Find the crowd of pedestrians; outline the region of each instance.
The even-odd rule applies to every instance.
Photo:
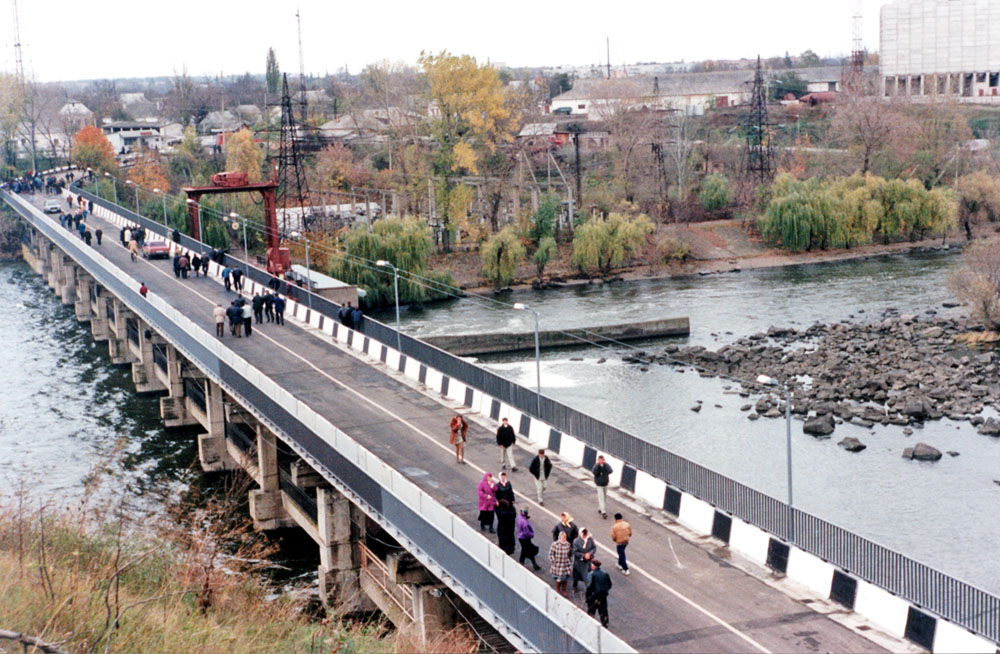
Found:
[[[477,486],[478,519],[482,533],[496,534],[498,546],[510,556],[515,556],[519,544],[518,562],[523,565],[530,563],[535,571],[542,569],[537,560],[540,549],[534,542],[536,535],[527,507],[519,508],[513,485],[507,471],[516,472],[512,449],[516,442],[516,435],[506,417],[497,428],[496,441],[500,451],[501,470],[497,476],[487,470]],[[613,581],[597,556],[598,542],[589,528],[579,528],[569,512],[561,512],[559,521],[551,529],[552,544],[548,547],[549,569],[557,593],[569,598],[571,584],[574,595],[583,590],[587,614],[597,616],[606,628],[609,624],[608,600]],[[609,535],[617,550],[617,567],[625,577],[631,574],[625,552],[632,536],[632,527],[621,513],[615,513]],[[554,465],[544,449],[539,449],[527,468],[534,481],[537,502],[544,507],[544,496]],[[602,518],[607,518],[607,490],[613,470],[603,456],[598,456],[590,472],[597,490],[597,509]],[[456,414],[449,423],[450,443],[455,446],[457,463],[464,463],[469,424],[461,414]]]

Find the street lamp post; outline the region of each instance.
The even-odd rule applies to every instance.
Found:
[[[230,217],[235,220],[240,220],[242,223],[243,236],[245,251],[245,273],[248,278],[249,276],[249,254],[246,229],[246,223],[245,219],[242,219],[240,215],[234,212],[230,212]],[[239,224],[234,227],[238,228]]]
[[[402,354],[400,325],[400,312],[398,286],[398,269],[392,264],[384,260],[378,260],[376,263],[377,266],[392,268],[394,285],[395,308],[396,320],[397,344],[397,349],[400,354]]]
[[[118,205],[117,189],[116,178],[109,173],[105,172],[105,176],[111,179],[113,184],[114,197],[114,201],[115,205]]]
[[[138,188],[132,180],[126,180],[126,185],[134,187],[135,193],[135,212],[138,217],[140,215],[139,206],[139,192]]]
[[[201,204],[190,198],[189,197],[186,201],[187,204],[192,204],[196,206],[197,210],[197,218],[198,230],[199,238],[200,242],[205,243],[205,237],[202,228],[202,218],[200,205]]]
[[[161,195],[162,200],[163,214],[165,230],[165,235],[169,235],[169,228],[167,214],[166,204],[165,191],[158,188],[154,188],[153,192]]]
[[[787,529],[788,542],[794,543],[793,498],[793,483],[791,437],[791,392],[787,385],[776,380],[766,375],[759,375],[756,380],[760,384],[767,386],[782,388],[785,398],[786,448],[787,508],[788,512],[787,519],[788,524]]]
[[[515,303],[512,309],[519,310],[526,310],[531,312],[534,316],[535,324],[534,343],[535,347],[536,369],[536,416],[540,416],[540,397],[541,393],[540,370],[540,357],[539,334],[539,313],[522,303]]]

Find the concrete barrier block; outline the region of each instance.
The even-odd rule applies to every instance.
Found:
[[[559,457],[572,465],[578,466],[582,465],[584,454],[584,443],[573,437],[563,434],[561,438]]]
[[[425,493],[421,492],[419,496],[420,498],[420,515],[449,539],[452,539],[452,520],[454,515],[443,506]]]
[[[443,376],[441,372],[435,369],[428,367],[424,384],[430,389],[436,392],[440,390]]]
[[[489,562],[489,553],[490,545],[489,541],[480,534],[477,529],[471,527],[464,523],[456,523],[453,529],[453,538],[455,543],[467,554],[483,566],[488,566]]]
[[[335,321],[331,319],[326,319],[323,324],[322,331],[325,334],[332,337],[333,333],[333,328]]]
[[[375,455],[359,447],[359,457],[362,464],[367,473],[380,484],[387,487],[391,487],[393,469]]]
[[[388,369],[394,371],[398,370],[399,364],[399,352],[392,348],[388,348],[385,364]]]
[[[666,485],[663,481],[656,478],[649,474],[642,471],[637,471],[636,476],[636,485],[634,493],[641,500],[658,509],[661,507]]]
[[[348,461],[356,465],[358,464],[360,453],[360,447],[355,440],[340,430],[335,429],[335,446],[338,452]]]
[[[904,637],[909,607],[909,604],[904,600],[869,583],[859,580],[854,610],[882,628],[892,635],[900,638]]]
[[[790,552],[788,566],[786,574],[789,578],[805,586],[819,596],[825,598],[829,596],[834,570],[834,566],[794,546]]]
[[[403,475],[396,470],[393,475],[393,484],[391,488],[393,492],[405,506],[415,511],[420,511],[421,493],[420,489]]]
[[[498,577],[502,578],[504,569],[504,560],[510,558],[499,547],[491,543],[489,549],[489,558],[488,565],[491,571]]]
[[[532,419],[528,439],[532,446],[532,449],[536,449],[539,447],[547,447],[551,426],[537,419]]]
[[[454,378],[450,378],[447,397],[457,402],[464,404],[467,386]]]
[[[749,524],[737,518],[732,518],[729,547],[733,550],[762,566],[766,564],[769,539],[768,533],[757,527]]]
[[[995,654],[997,647],[994,643],[946,620],[938,619],[933,647],[934,654],[959,654],[963,653],[978,654]]]
[[[687,493],[683,493],[683,498],[681,504],[680,513],[678,517],[679,522],[697,533],[707,535],[711,534],[715,513],[715,509],[709,504]]]
[[[519,564],[517,560],[511,556],[504,556],[504,564],[503,579],[520,597],[524,597],[528,584],[529,577],[532,579],[536,579],[523,565]]]

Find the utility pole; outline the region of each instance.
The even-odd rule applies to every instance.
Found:
[[[23,90],[25,86],[26,82],[23,65],[22,49],[20,36],[18,4],[16,0],[12,0],[14,34],[15,40],[14,44],[15,54],[15,72],[17,79]]]
[[[611,79],[610,53],[610,41],[609,37],[606,37],[606,52],[607,58],[606,62],[607,64],[607,79]]]

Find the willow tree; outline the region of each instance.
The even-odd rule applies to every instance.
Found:
[[[518,265],[524,259],[526,252],[513,226],[508,226],[489,239],[483,246],[481,250],[481,257],[484,273],[493,284],[495,289],[499,289],[509,285],[514,279]]]
[[[646,238],[655,228],[649,217],[644,214],[632,217],[613,211],[605,218],[597,216],[591,218],[577,229],[573,242],[572,262],[582,271],[588,274],[596,270],[605,275],[610,274],[612,270],[622,265],[628,260],[636,256],[646,242]]]

